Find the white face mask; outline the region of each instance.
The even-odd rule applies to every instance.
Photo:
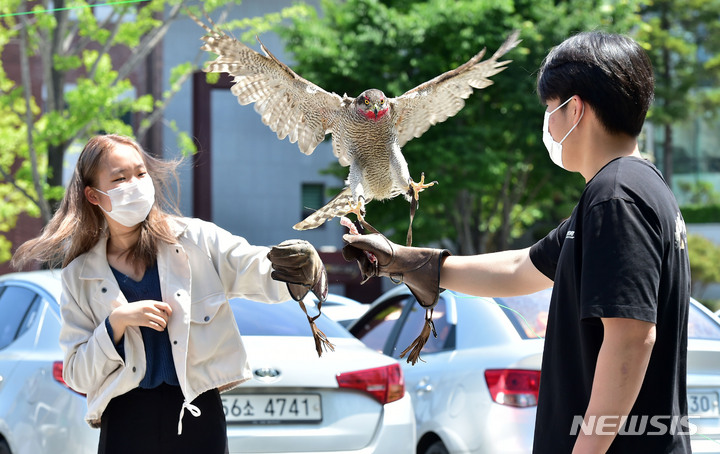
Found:
[[[115,188],[108,191],[107,193],[95,188],[95,190],[109,197],[111,202],[111,211],[107,211],[99,205],[102,210],[111,218],[126,227],[132,227],[144,221],[147,217],[155,201],[155,189],[150,175],[145,176],[130,183],[124,183]]]
[[[551,159],[555,164],[564,169],[562,161],[562,144],[569,135],[575,128],[578,125],[584,114],[584,103],[583,105],[583,109],[579,119],[562,139],[559,143],[555,141],[549,131],[549,120],[551,115],[569,102],[573,98],[571,97],[560,105],[557,108],[550,112],[545,111],[543,129],[543,142],[549,153]]]

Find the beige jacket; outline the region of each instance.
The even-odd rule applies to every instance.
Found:
[[[186,408],[196,417],[200,411],[190,403],[200,394],[211,389],[229,390],[251,377],[246,352],[227,298],[239,297],[268,302],[280,302],[290,299],[286,284],[271,279],[271,265],[266,256],[269,248],[250,245],[245,239],[231,234],[213,224],[196,219],[175,218],[178,244],[160,246],[157,259],[163,299],[173,310],[167,328],[173,350],[173,360],[185,401],[180,414],[179,433],[182,429],[182,418]],[[105,326],[105,320],[114,308],[128,303],[121,292],[108,264],[106,254],[107,238],[102,238],[93,249],[78,257],[62,271],[63,292],[61,301],[62,325],[59,342],[64,352],[63,378],[74,390],[87,394],[88,412],[85,418],[92,427],[99,427],[102,414],[112,398],[136,388],[145,374],[146,362],[142,337],[139,327],[127,328],[124,337],[125,360],[118,354]]]

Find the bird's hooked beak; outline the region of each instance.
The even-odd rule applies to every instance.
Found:
[[[373,110],[375,117],[376,119],[378,114],[379,108],[377,103],[374,103],[373,106]]]

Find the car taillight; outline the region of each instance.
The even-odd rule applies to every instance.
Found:
[[[337,380],[340,387],[360,390],[369,393],[382,404],[393,402],[402,398],[405,392],[404,377],[399,364],[395,363],[388,366],[343,373],[337,375]]]
[[[71,388],[63,379],[63,361],[55,361],[52,368],[53,378],[58,382],[74,392],[75,392],[85,397],[85,394],[80,393]]]
[[[492,399],[499,404],[518,407],[525,407],[536,406],[538,398],[540,375],[540,371],[534,370],[504,369],[485,370],[485,377]]]

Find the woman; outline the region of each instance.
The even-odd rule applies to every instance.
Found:
[[[92,137],[83,150],[60,208],[39,237],[20,246],[13,260],[18,267],[32,259],[63,266],[61,311],[63,322],[59,340],[64,352],[64,380],[76,391],[87,394],[89,424],[101,429],[99,453],[224,453],[227,449],[226,425],[219,392],[236,386],[251,377],[243,344],[227,299],[237,296],[274,303],[303,297],[310,287],[322,299],[327,292],[325,270],[314,248],[304,241],[290,241],[272,249],[258,247],[207,222],[170,215],[166,210],[172,208],[165,195],[178,163],[161,161],[145,153],[134,140],[116,134]]]

